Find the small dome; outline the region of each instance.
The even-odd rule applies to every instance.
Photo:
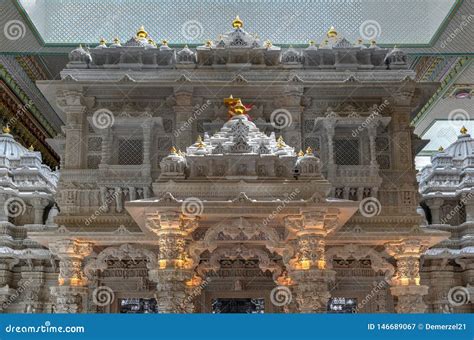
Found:
[[[121,46],[120,41],[118,37],[116,37],[115,39],[114,37],[113,43],[108,47],[113,48],[122,47],[122,44]]]
[[[395,47],[386,55],[385,60],[387,61],[391,64],[406,64],[407,60],[407,57],[406,53],[397,47]]]
[[[177,53],[177,61],[181,63],[194,63],[195,61],[195,53],[191,50],[189,49],[187,45],[185,45],[184,48]]]
[[[292,47],[291,46],[283,53],[282,58],[282,62],[285,63],[300,63],[301,61],[301,57],[298,51],[297,51]]]
[[[11,160],[18,159],[29,151],[16,141],[10,133],[8,128],[4,128],[2,134],[0,134],[0,157],[4,157]]]
[[[104,38],[101,38],[99,42],[99,45],[94,48],[99,49],[107,48],[106,41]]]
[[[459,135],[457,140],[443,151],[443,153],[448,155],[452,157],[453,159],[460,160],[464,159],[469,156],[474,156],[474,140],[464,127],[461,130],[461,134]]]
[[[71,61],[75,61],[84,62],[90,59],[90,54],[81,46],[83,45],[79,45],[79,47],[73,50],[69,53],[69,60]]]

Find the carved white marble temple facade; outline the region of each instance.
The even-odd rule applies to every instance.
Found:
[[[153,310],[163,313],[224,312],[222,302],[251,299],[264,312],[334,312],[344,299],[358,302],[354,311],[373,313],[394,312],[438,312],[432,292],[439,283],[426,275],[422,262],[434,245],[447,241],[451,230],[425,227],[416,207],[420,204],[413,157],[421,144],[409,125],[410,115],[422,106],[436,88],[436,84],[414,81],[415,72],[407,68],[404,51],[377,47],[376,42],[352,44],[331,28],[320,45],[311,42],[307,48],[281,48],[247,33],[237,17],[230,32],[197,48],[174,49],[165,41],[157,45],[143,28],[122,45],[118,40],[89,49],[80,47],[70,52],[70,61],[59,80],[48,83],[56,91],[51,103],[59,108],[64,122],[63,133],[48,141],[62,157],[59,181],[45,195],[44,205],[32,200],[34,225],[25,216],[2,219],[1,293],[6,312],[123,312],[128,300],[141,299],[157,304]],[[25,169],[22,165],[1,163],[2,191],[8,190],[5,180],[16,183],[20,178],[11,174]],[[468,277],[472,282],[472,262],[451,261],[444,274],[456,276],[471,267]],[[274,299],[276,286],[290,298],[283,305]],[[26,280],[32,280],[33,294],[18,293]],[[58,205],[47,217],[40,207]]]

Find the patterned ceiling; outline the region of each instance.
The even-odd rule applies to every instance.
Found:
[[[381,44],[410,44],[421,45],[430,43],[457,3],[457,0],[200,0],[158,0],[154,1],[136,0],[82,0],[70,1],[48,0],[17,0],[45,43],[75,44],[80,42],[87,43],[96,43],[101,36],[110,41],[115,35],[124,40],[133,35],[139,25],[143,24],[155,39],[167,39],[172,43],[201,43],[208,38],[214,38],[230,28],[230,23],[237,13],[244,21],[245,29],[252,33],[258,33],[262,39],[271,39],[274,43],[287,44],[302,44],[311,39],[321,41],[328,28],[333,25],[349,39],[353,41],[360,37],[367,39],[374,38]]]

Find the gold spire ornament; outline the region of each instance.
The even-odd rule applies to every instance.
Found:
[[[120,44],[120,39],[117,37],[116,36],[113,40],[113,43],[116,44]]]
[[[141,26],[137,32],[136,34],[137,38],[144,39],[146,39],[148,36],[148,34],[145,30],[143,25],[141,25]]]
[[[234,29],[239,29],[243,27],[243,21],[240,19],[238,15],[237,15],[235,19],[233,20],[232,25]]]
[[[443,152],[444,150],[444,149],[441,145],[438,149],[439,152]]]
[[[315,46],[315,41],[313,40],[309,40],[309,47]]]
[[[11,130],[8,124],[7,125],[3,127],[3,130],[2,128],[3,133],[8,134],[12,131]]]
[[[278,140],[277,138],[277,145],[278,149],[283,149],[285,145],[285,143],[282,136],[279,136]]]
[[[212,46],[212,41],[211,40],[207,40],[205,43],[205,45],[207,48],[211,48]]]
[[[162,41],[162,45],[164,46],[168,46],[168,40],[164,39]]]
[[[241,115],[245,114],[247,110],[245,106],[242,103],[240,99],[237,99],[236,103],[233,105],[232,110],[234,115]]]
[[[264,44],[264,47],[267,48],[271,48],[273,46],[271,41],[270,40],[266,40]]]
[[[196,142],[198,148],[201,149],[205,147],[205,143],[204,145],[201,135],[199,135]]]
[[[462,135],[466,135],[468,131],[466,127],[464,126],[462,126],[461,130],[460,128],[460,132]]]
[[[304,153],[301,149],[298,153],[298,157],[303,157],[304,155]]]
[[[177,151],[175,147],[173,145],[170,149],[170,154],[177,154]]]
[[[31,153],[32,152],[34,151],[34,147],[32,143],[28,149]]]
[[[335,26],[331,26],[328,32],[327,33],[327,37],[329,38],[333,38],[337,37],[338,34],[334,27]]]
[[[306,154],[308,155],[313,154],[313,149],[310,147],[309,146],[306,150]]]
[[[99,45],[104,46],[106,46],[106,40],[103,38],[101,38],[99,42]]]

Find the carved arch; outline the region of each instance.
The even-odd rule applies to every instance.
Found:
[[[264,272],[268,270],[272,273],[273,279],[276,280],[283,271],[281,266],[271,259],[266,251],[256,248],[248,248],[242,245],[231,247],[220,247],[213,251],[209,260],[201,263],[196,269],[200,276],[205,277],[205,273],[209,271],[216,271],[220,269],[220,260],[225,258],[230,259],[236,259],[238,258],[246,260],[257,258],[259,262],[259,268]]]
[[[278,246],[280,242],[280,238],[274,229],[266,226],[250,223],[247,219],[240,217],[242,218],[224,221],[215,226],[211,227],[206,233],[203,240],[204,246],[211,251],[217,247],[217,241],[219,241],[219,235],[228,236],[231,240],[242,241],[257,239],[262,235],[266,245],[271,251]],[[242,236],[245,238],[238,238]]]
[[[368,247],[363,247],[351,244],[340,247],[332,247],[326,251],[325,255],[327,262],[328,268],[332,268],[332,262],[335,257],[344,259],[353,258],[357,260],[363,259],[368,257],[371,261],[371,266],[376,272],[380,271],[384,272],[386,279],[391,278],[395,272],[395,267],[384,259],[381,254],[372,248]]]
[[[157,265],[157,258],[156,254],[151,251],[147,249],[140,249],[133,246],[129,244],[124,244],[117,247],[108,247],[98,254],[96,258],[88,260],[84,268],[84,273],[89,279],[93,277],[94,273],[98,270],[101,271],[107,269],[107,265],[106,261],[111,258],[114,258],[120,260],[124,259],[129,258],[133,260],[144,258],[148,259],[147,266],[148,269],[155,269]]]

